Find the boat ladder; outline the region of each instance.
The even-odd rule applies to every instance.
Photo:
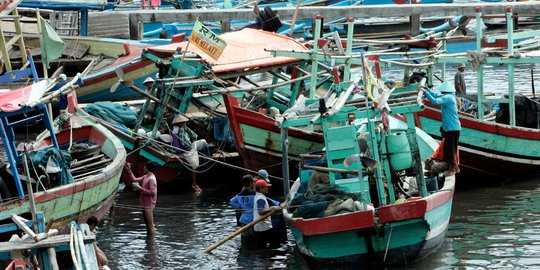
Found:
[[[20,52],[23,65],[22,69],[24,69],[28,63],[22,32],[21,24],[20,21],[21,17],[18,13],[17,6],[20,0],[12,1],[14,0],[0,0],[0,7],[6,7],[0,10],[0,24],[3,24],[0,28],[0,52],[1,56],[0,60],[0,72],[1,74],[4,70],[8,72],[13,70],[13,69],[10,57],[10,51],[17,43]],[[15,35],[9,39],[4,32],[6,27],[10,22],[13,26],[15,31]]]

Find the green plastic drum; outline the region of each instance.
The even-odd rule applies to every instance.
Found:
[[[387,151],[389,155],[390,166],[392,171],[397,171],[406,169],[411,168],[413,163],[412,156],[409,144],[406,133],[403,131],[393,133],[386,136],[386,141]]]

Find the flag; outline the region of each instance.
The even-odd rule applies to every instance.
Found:
[[[215,60],[218,60],[227,45],[225,41],[218,36],[218,35],[214,33],[207,27],[197,20],[194,25],[194,27],[190,38],[190,42],[200,49]]]
[[[46,20],[39,16],[40,24],[40,28],[41,40],[40,38],[42,53],[41,58],[46,67],[48,68],[51,61],[60,57],[63,52],[65,48],[65,44],[55,31],[52,26],[49,25]]]

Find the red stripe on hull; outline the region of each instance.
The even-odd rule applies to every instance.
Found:
[[[99,76],[89,78],[84,80],[82,85],[81,88],[86,87],[93,84],[102,82],[103,81],[108,79],[115,78],[118,76],[114,70],[110,70],[112,71],[98,75]],[[145,68],[147,66],[152,65],[155,63],[153,61],[149,60],[145,60],[143,61],[139,61],[133,64],[129,65],[126,66],[122,68],[125,74],[132,72],[136,70]],[[132,59],[131,57],[130,60]]]
[[[375,226],[374,221],[374,213],[369,210],[367,211],[350,213],[320,218],[310,219],[286,219],[286,222],[291,226],[299,230],[305,236],[325,234],[354,230],[359,229],[371,228]]]
[[[379,217],[379,221],[381,224],[403,220],[418,218],[424,217],[425,213],[442,205],[451,200],[454,192],[453,191],[447,191],[435,193],[423,199],[414,200],[399,204],[396,204],[385,206],[380,207],[377,209]]]

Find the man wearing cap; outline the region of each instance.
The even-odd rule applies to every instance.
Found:
[[[457,95],[466,95],[466,86],[463,72],[465,71],[466,65],[463,63],[459,65],[458,70],[455,75],[454,80],[454,87],[457,93]]]
[[[271,183],[271,181],[269,179],[269,175],[267,171],[263,169],[260,169],[259,171],[258,169],[257,176],[255,176],[255,181],[261,179],[265,180],[267,183]]]
[[[236,211],[237,225],[241,227],[245,226],[253,221],[253,214],[255,193],[255,183],[253,177],[250,175],[244,175],[242,178],[243,187],[240,193],[239,193],[230,200],[230,204]],[[253,226],[241,233],[241,239],[242,245],[247,245],[251,246],[254,242],[254,233]]]
[[[277,211],[282,209],[281,206],[270,206],[266,196],[267,195],[269,187],[273,185],[269,183],[262,179],[255,181],[256,193],[254,199],[253,220],[257,220],[261,216],[273,211]],[[278,246],[278,239],[273,237],[273,228],[271,219],[272,218],[268,217],[260,222],[254,225],[254,229],[257,240],[257,247],[266,247],[266,244],[270,243],[270,246]]]
[[[457,162],[458,141],[459,139],[461,127],[460,123],[455,95],[455,89],[446,81],[440,85],[435,89],[442,93],[439,94],[422,86],[419,87],[419,91],[424,91],[427,98],[431,103],[441,106],[442,122],[445,139],[443,151],[444,151],[444,160],[449,162],[449,169],[446,174],[446,177],[460,172]]]

